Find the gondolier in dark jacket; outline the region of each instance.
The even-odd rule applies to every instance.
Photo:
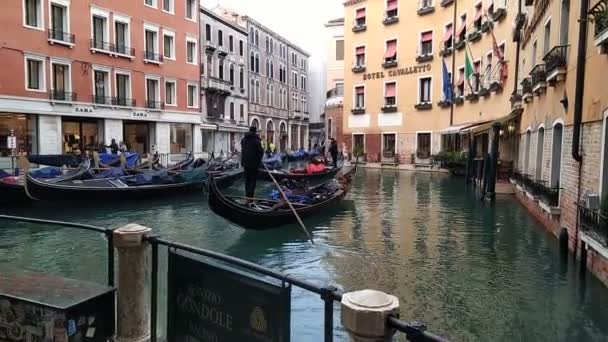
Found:
[[[245,187],[246,197],[250,199],[254,198],[255,192],[257,174],[263,157],[264,151],[262,147],[260,138],[258,136],[256,127],[250,127],[249,131],[241,141],[241,163],[244,169],[245,181]]]
[[[338,152],[338,148],[336,140],[334,138],[330,138],[331,142],[329,149],[329,152],[332,158],[332,163],[334,168],[337,168]]]

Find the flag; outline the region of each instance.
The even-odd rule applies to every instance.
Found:
[[[475,74],[475,70],[471,62],[468,51],[465,51],[465,78],[467,81],[471,90],[473,90],[473,88],[471,84],[471,77]]]
[[[497,57],[499,65],[499,73],[500,83],[502,87],[505,87],[508,76],[508,67],[503,55],[502,51],[498,45],[494,34],[492,30],[491,30],[493,49],[493,54]]]
[[[445,59],[442,59],[443,69],[443,93],[444,101],[448,103],[452,103],[453,99],[453,87],[451,77],[448,71],[445,61]]]

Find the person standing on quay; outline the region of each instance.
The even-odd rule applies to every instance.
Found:
[[[332,158],[332,163],[334,168],[337,168],[338,152],[338,148],[336,140],[334,138],[330,138],[331,141],[329,149],[329,152]]]
[[[263,158],[264,150],[261,143],[261,139],[257,136],[257,128],[252,126],[241,141],[241,164],[244,168],[245,182],[245,191],[249,203],[253,200],[255,193],[256,181],[257,173]]]

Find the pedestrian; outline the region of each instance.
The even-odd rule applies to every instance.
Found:
[[[123,154],[127,152],[128,152],[128,148],[126,144],[122,141],[120,141],[119,144],[119,152],[120,150],[121,154]]]
[[[119,149],[119,145],[117,144],[115,139],[111,139],[111,144],[109,146],[105,146],[111,149],[111,154],[118,154]]]
[[[333,167],[336,168],[337,168],[338,153],[338,146],[336,141],[334,138],[330,138],[331,144],[330,142],[329,153],[331,154]]]
[[[321,154],[323,157],[325,154],[326,149],[325,142],[325,141],[323,141],[321,145],[320,155]]]
[[[247,199],[247,203],[251,203],[255,195],[256,180],[258,171],[263,158],[264,150],[262,146],[261,141],[257,134],[257,127],[252,126],[241,141],[241,163],[244,169],[245,185],[245,191]]]

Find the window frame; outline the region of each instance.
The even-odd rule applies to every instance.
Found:
[[[28,54],[24,54],[24,75],[25,81],[24,86],[26,91],[38,92],[42,93],[46,92],[46,57],[41,55]],[[41,67],[39,71],[39,75],[38,76],[40,85],[40,89],[28,88],[29,84],[28,79],[29,79],[28,64],[28,60],[35,60],[41,63]]]
[[[354,67],[366,67],[367,58],[366,53],[367,55],[367,49],[366,44],[362,44],[360,45],[356,45],[354,48]],[[357,48],[359,48],[362,47],[364,48],[363,58],[363,62],[365,62],[361,65],[357,64],[358,63],[357,58]]]
[[[365,110],[366,108],[367,103],[366,98],[366,93],[367,89],[365,84],[357,84],[353,85],[353,96],[354,94],[353,101],[353,109],[361,109]],[[357,103],[357,96],[358,96],[357,92],[357,88],[363,88],[363,106],[358,108]]]
[[[431,75],[425,75],[423,76],[419,76],[418,79],[418,89],[417,104],[432,104],[433,100],[433,76]],[[429,101],[422,101],[421,97],[422,93],[422,81],[428,79],[429,81]]]
[[[363,27],[367,25],[367,6],[358,6],[360,7],[353,8],[354,12],[354,27]],[[365,13],[364,22],[361,24],[360,25],[357,21],[357,12],[361,9],[363,9]]]
[[[175,35],[176,37],[175,31],[164,28],[163,29],[162,33],[163,39],[163,58],[175,61],[176,59],[176,46]],[[165,36],[171,37],[172,38],[171,53],[171,57],[167,57],[165,53]]]
[[[63,33],[71,34],[70,6],[70,2],[66,0],[49,0],[48,4],[49,22],[49,28],[52,29],[52,14],[53,16],[52,5],[55,4],[65,8],[65,17],[64,19],[65,29]],[[50,39],[60,43],[74,45],[70,43],[62,40],[60,41],[54,39]]]
[[[164,78],[164,91],[165,89],[164,96],[164,101],[165,106],[176,107],[178,106],[177,91],[177,80],[176,80],[172,78]],[[173,84],[173,103],[168,103],[166,94],[167,92],[167,86],[166,88],[167,83],[169,83]]]
[[[160,83],[161,77],[157,75],[153,75],[148,74],[144,75],[144,92],[145,90],[144,96],[145,102],[143,107],[147,107],[147,102],[151,100],[147,98],[148,92],[148,80],[153,80],[157,81],[157,88],[154,101],[160,103],[161,101],[160,87]]]
[[[398,52],[399,46],[399,41],[398,37],[391,37],[393,38],[386,39],[384,45],[385,48],[382,57],[383,63],[392,62],[397,62],[399,59],[399,50]],[[395,56],[393,60],[389,61],[383,56],[385,56],[388,49],[388,43],[392,41],[395,41],[396,48],[395,49]]]
[[[158,9],[158,0],[151,0],[152,4],[151,5],[147,3],[147,0],[144,0],[144,6],[156,9]]]
[[[117,13],[113,13],[113,27],[114,35],[113,44],[118,45],[116,39],[117,39],[116,28],[116,23],[120,23],[126,25],[125,50],[132,47],[131,42],[131,18],[127,16],[121,15]],[[123,55],[122,53],[116,52],[119,55]],[[135,56],[125,55],[132,58]]]
[[[552,33],[552,24],[553,24],[551,15],[544,21],[543,28],[543,57],[547,55],[550,50],[551,52],[552,43],[551,45]],[[549,25],[549,37],[548,41],[546,41],[547,31],[547,25]],[[560,4],[561,6],[561,1]]]
[[[68,85],[64,91],[70,93],[72,92],[72,61],[67,59],[55,57],[51,57],[49,61],[49,87],[51,91],[56,90],[52,87],[54,79],[53,70],[53,65],[57,64],[60,65],[68,66],[68,70],[67,83]]]
[[[198,84],[194,82],[187,82],[187,90],[186,95],[187,93],[187,98],[186,105],[187,103],[187,108],[192,109],[198,109],[199,105],[199,102],[197,94],[198,94]],[[189,104],[190,88],[194,87],[193,101],[193,105],[192,106]]]
[[[239,39],[239,55],[240,57],[244,57],[245,52],[244,45],[244,41],[241,39]]]
[[[162,0],[163,3],[161,7],[162,12],[173,15],[175,14],[175,0]],[[166,2],[169,2],[170,4],[170,8],[169,10],[165,10],[164,6]]]
[[[424,30],[420,32],[418,36],[419,41],[418,42],[419,52],[419,56],[432,56],[434,53],[434,49],[435,37],[433,28],[428,30]],[[429,53],[425,54],[422,52],[423,48],[422,44],[423,44],[422,38],[425,33],[429,33],[430,31],[432,39],[431,40],[430,44],[431,48]]]
[[[385,0],[384,3],[385,7],[384,8],[384,18],[387,19],[399,18],[399,0],[397,0],[397,5],[396,14],[393,16],[389,16],[388,9],[388,2],[391,0]]]
[[[398,89],[397,80],[393,79],[394,80],[389,80],[384,82],[383,85],[383,106],[392,108],[398,106],[398,98],[397,93],[398,95]],[[395,86],[395,90],[394,103],[393,105],[388,105],[387,102],[386,92],[388,83],[389,84],[393,84],[394,82]]]
[[[121,75],[128,76],[128,86],[126,90],[127,96],[125,99],[128,99],[133,100],[132,87],[132,76],[131,71],[127,70],[119,69],[114,69],[114,88],[113,88],[115,96],[114,97],[117,101],[118,103],[118,86],[117,75]]]
[[[198,65],[198,50],[197,39],[193,37],[189,36],[186,36],[186,64],[194,65]],[[193,43],[194,45],[193,57],[193,61],[191,62],[188,61],[188,43]]]
[[[102,40],[102,43],[111,43],[110,31],[109,27],[110,19],[110,12],[106,10],[93,6],[91,6],[90,13],[90,39],[95,41],[94,30],[94,16],[105,18],[105,25],[104,32],[106,40]],[[90,49],[102,52],[110,52],[112,51],[102,49],[94,48]]]
[[[185,19],[192,22],[198,22],[197,15],[198,9],[197,11],[196,1],[198,0],[185,0],[184,7],[185,15]],[[192,13],[188,13],[188,2],[193,2],[192,5]],[[190,14],[192,14],[192,18],[189,17]]]
[[[151,31],[156,33],[156,41],[154,45],[154,51],[151,51],[152,53],[160,55],[160,27],[156,25],[148,23],[144,23],[143,28],[143,41],[144,45],[142,50],[145,52],[148,52],[146,48],[147,46],[146,41],[147,43],[146,31]],[[154,63],[159,63],[161,62],[155,61],[151,61]]]
[[[37,21],[39,26],[32,26],[27,24],[27,12],[26,7],[27,9],[26,0],[22,0],[22,22],[23,26],[27,28],[41,31],[45,31],[45,25],[44,18],[45,20],[43,0],[35,0],[37,5]]]
[[[334,39],[335,51],[335,61],[338,62],[342,62],[344,61],[345,53],[345,45],[344,38],[339,38],[341,39]],[[342,42],[341,59],[339,59],[338,54],[338,42]]]
[[[91,74],[92,78],[92,95],[95,97],[99,96],[96,94],[95,73],[98,72],[103,72],[107,74],[106,83],[106,87],[107,93],[105,93],[105,97],[113,98],[112,77],[112,68],[108,66],[100,65],[93,65],[91,70],[92,70]],[[103,105],[106,103],[94,103],[97,105]]]
[[[302,91],[307,91],[307,76],[303,74],[301,74],[300,77],[300,83],[301,83],[300,87]]]

